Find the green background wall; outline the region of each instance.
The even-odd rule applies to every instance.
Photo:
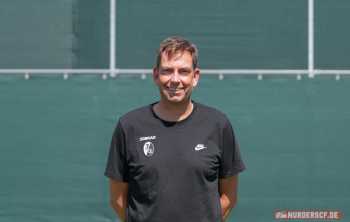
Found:
[[[63,80],[61,75],[47,76],[31,75],[29,80],[25,80],[22,75],[0,75],[0,221],[119,221],[109,205],[109,195],[108,178],[103,176],[111,137],[119,117],[128,111],[159,100],[159,94],[149,75],[144,81],[138,76],[125,76],[104,80],[100,76],[90,75],[69,76],[68,80]],[[238,203],[227,221],[274,221],[274,210],[341,210],[343,221],[349,220],[350,196],[348,186],[350,182],[349,170],[350,93],[350,76],[342,76],[340,81],[335,81],[333,76],[317,76],[312,79],[303,77],[299,82],[294,76],[265,76],[261,82],[254,76],[225,76],[223,81],[219,81],[216,75],[202,76],[193,94],[194,100],[216,108],[227,114],[232,122],[247,168],[240,176]],[[116,68],[152,68],[155,64],[155,52],[161,41],[170,36],[180,36],[194,42],[200,50],[199,69],[307,69],[307,0],[263,0],[179,1],[117,1],[116,36]],[[109,68],[109,0],[0,0],[0,69],[11,68]],[[348,16],[350,2],[345,0],[315,0],[315,69],[349,69],[350,54]]]
[[[111,221],[117,221],[117,217],[109,205],[108,177],[103,176],[112,134],[119,117],[125,113],[141,106],[147,105],[159,99],[159,92],[149,75],[145,81],[138,76],[131,77],[119,76],[114,79],[103,80],[98,76],[74,76],[65,81],[59,76],[48,77],[38,76],[25,81],[22,76],[1,76],[0,81],[0,138],[1,144],[0,167],[1,182],[0,197],[0,213],[1,221]],[[305,78],[298,82],[295,77],[278,76],[268,77],[259,82],[256,77],[226,76],[222,82],[215,75],[201,77],[199,84],[195,89],[193,95],[194,100],[216,108],[227,114],[233,125],[247,168],[239,177],[239,201],[228,221],[274,221],[274,210],[341,210],[343,219],[349,218],[350,194],[348,186],[350,182],[349,169],[350,118],[349,117],[350,77],[345,77],[336,82],[332,76],[317,77],[313,79]]]
[[[73,15],[73,48],[74,54],[72,64],[72,68],[85,69],[104,69],[109,68],[110,30],[110,0],[74,0],[73,7],[74,12]]]
[[[338,0],[334,1],[330,0],[315,0],[314,17],[315,25],[314,33],[315,35],[315,68],[320,69],[350,69],[350,27],[349,23],[350,19],[350,1],[346,0]]]
[[[146,68],[154,66],[154,51],[164,39],[170,36],[180,36],[194,42],[200,50],[200,58],[198,65],[204,69],[307,69],[307,0],[284,0],[282,5],[280,0],[263,1],[259,0],[230,0],[212,1],[208,0],[194,1],[183,0],[179,1],[171,1],[167,4],[160,0],[148,1],[138,0],[134,1],[118,1],[117,8],[117,54],[116,67],[121,68]]]
[[[178,36],[188,39],[196,44],[200,50],[199,66],[204,69],[307,69],[308,0],[223,0],[218,1],[200,0],[182,0],[177,2],[156,0],[150,1],[136,0],[132,1],[117,1],[116,10],[116,68],[152,68],[155,62],[154,51],[164,39],[170,36]],[[109,68],[109,0],[15,0],[0,0],[0,47],[0,68],[68,68],[92,69]],[[349,19],[350,2],[346,0],[316,0],[314,5],[315,69],[350,69],[350,44],[348,40],[350,35]]]
[[[4,0],[0,0],[0,69],[15,69],[29,68],[33,69],[44,68],[71,68],[71,59],[72,39],[71,35],[72,27],[72,0]]]

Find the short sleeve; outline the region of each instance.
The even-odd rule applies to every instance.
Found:
[[[224,128],[222,133],[221,144],[222,153],[221,157],[219,173],[219,178],[222,179],[230,177],[241,172],[245,170],[245,165],[242,158],[239,147],[232,128],[230,121],[227,119],[226,124]]]
[[[125,135],[121,125],[120,120],[117,125],[113,134],[107,164],[106,169],[104,175],[112,179],[128,183],[129,181],[129,172],[127,163],[126,158],[125,139]]]

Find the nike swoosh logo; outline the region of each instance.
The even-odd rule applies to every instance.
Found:
[[[195,149],[196,151],[201,150],[206,148],[208,147],[199,146],[195,147]]]

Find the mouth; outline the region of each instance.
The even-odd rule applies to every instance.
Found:
[[[177,88],[167,87],[167,88],[170,92],[177,93],[181,92],[183,89],[184,88]]]

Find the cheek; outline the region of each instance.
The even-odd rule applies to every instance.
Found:
[[[170,78],[165,76],[162,77],[158,79],[158,84],[161,86],[165,87],[168,83],[170,80]]]
[[[197,84],[195,80],[194,79],[190,79],[192,80],[189,80],[187,85],[191,87],[195,87]]]
[[[181,81],[184,86],[192,86],[193,85],[193,81],[192,77],[185,77],[181,78]]]

